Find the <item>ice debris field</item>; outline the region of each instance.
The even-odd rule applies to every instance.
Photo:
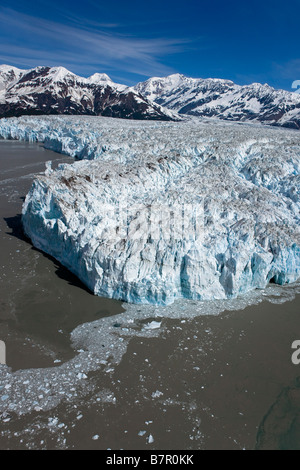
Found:
[[[61,402],[70,403],[88,397],[94,402],[116,404],[116,399],[113,384],[108,388],[99,389],[92,379],[93,373],[97,371],[111,377],[127,351],[131,338],[156,338],[161,336],[163,332],[167,330],[168,319],[175,319],[185,323],[201,315],[217,315],[225,311],[238,311],[265,301],[275,304],[291,301],[300,293],[300,282],[285,287],[273,284],[266,289],[247,293],[240,298],[210,301],[195,301],[181,299],[171,305],[165,306],[146,305],[142,307],[134,304],[123,304],[125,312],[78,326],[71,334],[72,346],[77,353],[73,359],[54,367],[33,369],[26,369],[13,372],[6,366],[0,366],[0,421],[9,422],[14,415],[19,416],[41,411],[54,410]]]
[[[35,246],[54,257],[82,280],[91,291],[98,295],[134,303],[165,305],[171,304],[177,299],[207,300],[233,298],[257,288],[265,288],[271,281],[277,284],[294,283],[300,276],[300,242],[299,219],[300,195],[300,132],[249,124],[226,123],[215,120],[190,120],[175,123],[130,121],[99,117],[42,117],[0,119],[0,138],[43,142],[47,148],[75,157],[74,164],[62,164],[54,171],[49,163],[44,174],[37,175],[23,205],[22,221],[25,231]]]

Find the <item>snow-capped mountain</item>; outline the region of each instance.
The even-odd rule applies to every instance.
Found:
[[[154,77],[135,85],[135,90],[156,103],[182,114],[197,116],[216,117],[222,119],[238,121],[257,121],[270,124],[300,129],[300,95],[295,93],[282,90],[276,90],[268,85],[264,85],[256,83],[245,86],[240,86],[229,80],[213,79],[195,79],[178,74],[174,74],[167,77],[159,78]]]
[[[0,65],[0,117],[6,117],[30,114],[81,114],[136,119],[167,120],[180,120],[179,116],[185,115],[216,118],[235,121],[253,121],[267,124],[300,129],[300,94],[276,89],[269,86],[256,83],[245,86],[240,86],[229,80],[215,79],[197,79],[178,74],[160,78],[154,77],[133,87],[115,83],[104,73],[96,73],[88,78],[78,76],[63,67],[39,67],[29,70],[23,70],[7,65]]]
[[[14,67],[4,65],[0,67],[0,117],[17,116],[27,114],[74,114],[101,115],[113,117],[136,119],[150,119],[169,120],[174,118],[176,113],[165,110],[160,106],[144,98],[135,90],[124,85],[114,83],[106,74],[95,74],[88,78],[84,78],[76,75],[63,67],[39,67],[29,70],[21,70]]]

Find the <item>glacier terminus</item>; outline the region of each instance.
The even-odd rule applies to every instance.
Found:
[[[167,305],[180,298],[203,300],[234,298],[253,289],[263,289],[271,282],[282,284],[295,282],[300,276],[300,240],[299,219],[300,197],[300,135],[298,131],[255,124],[224,122],[213,119],[189,118],[181,122],[141,121],[127,121],[114,118],[87,116],[28,116],[0,119],[0,138],[44,142],[45,147],[74,157],[73,164],[61,164],[57,170],[52,170],[50,161],[44,173],[37,175],[23,205],[22,221],[25,232],[35,247],[54,257],[82,280],[87,287],[97,295],[137,303]]]

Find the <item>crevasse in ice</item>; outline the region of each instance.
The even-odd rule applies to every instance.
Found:
[[[215,299],[232,298],[256,288],[264,288],[270,281],[280,284],[295,282],[300,276],[300,235],[299,231],[300,165],[300,134],[296,131],[245,124],[224,123],[214,120],[197,120],[175,123],[128,121],[99,117],[52,117],[13,118],[0,120],[0,136],[34,141],[44,141],[46,147],[78,158],[72,165],[63,164],[54,172],[48,164],[45,173],[36,177],[23,206],[23,223],[25,231],[36,247],[53,256],[80,278],[95,294],[136,303],[169,304],[178,298],[201,299]]]

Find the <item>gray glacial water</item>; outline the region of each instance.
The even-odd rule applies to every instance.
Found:
[[[30,188],[34,174],[45,170],[45,161],[53,160],[53,164],[73,162],[72,158],[63,156],[43,148],[42,144],[0,140],[0,233],[1,241],[0,264],[1,268],[0,279],[0,296],[1,308],[0,312],[1,330],[0,340],[5,341],[7,349],[7,364],[15,370],[20,368],[43,367],[53,365],[53,360],[66,360],[74,355],[74,351],[70,346],[69,334],[78,324],[123,311],[121,303],[104,299],[100,299],[90,294],[76,277],[54,260],[35,249],[23,235],[21,223],[21,212],[23,200]]]

